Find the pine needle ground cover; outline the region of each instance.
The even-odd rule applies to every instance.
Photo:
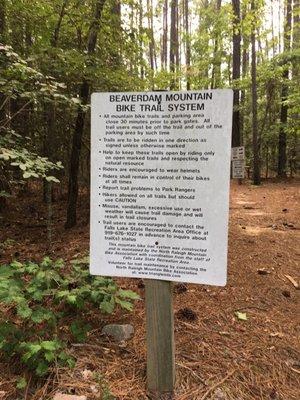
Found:
[[[298,400],[300,396],[299,307],[300,293],[287,276],[299,283],[299,182],[293,180],[289,182],[268,182],[257,188],[247,183],[240,186],[233,184],[231,190],[229,242],[229,284],[224,288],[193,285],[187,285],[187,290],[174,290],[174,299],[177,379],[176,384],[176,400],[214,399],[219,392],[228,400],[264,400],[269,399]],[[25,373],[17,358],[7,362],[3,356],[0,362],[0,392],[5,400],[28,399],[32,400],[51,399],[57,391],[85,395],[90,399],[146,400],[146,371],[144,289],[139,280],[117,279],[118,288],[130,289],[139,294],[142,300],[135,302],[133,311],[117,308],[113,314],[105,314],[87,306],[82,312],[90,327],[82,341],[70,334],[70,327],[74,320],[73,312],[66,316],[61,327],[63,337],[68,338],[65,350],[74,361],[74,369],[58,362],[48,375],[38,378],[29,370]],[[78,227],[65,232],[63,214],[66,206],[63,199],[53,203],[53,241],[50,251],[47,242],[47,231],[41,222],[48,211],[33,189],[26,199],[12,200],[1,221],[1,264],[9,264],[15,258],[21,263],[34,257],[40,263],[46,253],[53,259],[64,258],[64,265],[73,265],[69,262],[86,254],[89,245],[87,196],[83,193],[80,199],[81,212]],[[129,342],[118,344],[101,335],[102,326],[109,323],[131,323],[135,330],[134,336]],[[26,381],[23,390],[17,387],[20,377],[24,377]],[[32,213],[28,210],[28,197],[35,207]],[[2,312],[12,313],[10,306]],[[21,317],[15,314],[15,323]]]

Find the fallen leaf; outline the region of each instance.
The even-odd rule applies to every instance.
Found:
[[[90,387],[91,391],[95,394],[100,392],[99,391],[97,387],[95,386],[97,385],[90,385]]]
[[[82,375],[85,381],[86,380],[90,380],[88,379],[92,378],[93,374],[92,371],[91,371],[87,369],[86,369],[82,371]]]
[[[270,337],[274,337],[283,338],[284,336],[285,335],[281,332],[273,332],[275,333],[270,333]]]
[[[220,331],[219,334],[223,336],[230,336],[230,333],[226,331]]]
[[[243,321],[247,321],[247,314],[245,313],[241,313],[243,312],[236,311],[235,314],[238,319],[239,320]]]

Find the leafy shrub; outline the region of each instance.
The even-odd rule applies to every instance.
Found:
[[[23,179],[36,178],[43,178],[50,182],[59,182],[58,178],[52,176],[53,172],[64,168],[61,162],[52,163],[47,157],[42,157],[31,151],[28,151],[24,146],[24,138],[23,138],[15,132],[9,129],[5,129],[3,133],[1,130],[0,145],[0,171],[5,170],[7,174],[9,166],[16,168],[21,171]],[[4,190],[0,190],[0,197],[7,197],[10,195]],[[0,175],[1,180],[6,177]],[[6,178],[10,178],[7,175]]]
[[[65,352],[67,342],[61,337],[63,330],[58,328],[62,325],[64,317],[71,315],[73,320],[70,326],[70,333],[79,341],[84,341],[89,328],[85,321],[81,319],[81,310],[99,310],[104,313],[112,313],[117,305],[126,310],[132,310],[132,301],[140,298],[137,294],[129,290],[121,290],[111,278],[95,277],[90,275],[85,260],[75,260],[70,268],[66,268],[62,260],[54,261],[46,257],[39,265],[32,262],[22,263],[15,261],[8,265],[0,265],[0,306],[4,311],[5,319],[0,320],[0,351],[11,357],[16,356],[39,376],[46,374],[53,363],[72,366],[75,361]]]

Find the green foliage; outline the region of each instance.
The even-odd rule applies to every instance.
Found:
[[[61,336],[59,327],[63,326],[64,319],[71,315],[73,320],[68,331],[77,341],[82,342],[86,339],[90,326],[82,317],[83,311],[86,316],[87,312],[99,312],[112,313],[117,305],[126,310],[132,310],[132,302],[140,297],[130,290],[119,289],[113,280],[109,278],[91,276],[83,260],[74,261],[70,268],[65,267],[62,260],[53,261],[49,258],[45,258],[39,265],[33,262],[21,263],[17,261],[0,267],[0,307],[10,307],[0,324],[0,350],[10,356],[15,355],[39,376],[46,374],[53,363],[72,366],[75,362],[66,352],[67,341]]]
[[[63,168],[61,162],[54,163],[49,161],[46,157],[41,157],[34,153],[29,151],[25,148],[18,146],[14,141],[14,146],[6,147],[0,147],[0,163],[9,163],[12,167],[16,167],[22,172],[22,176],[24,179],[35,178],[46,178],[46,181],[59,182],[59,180],[53,176],[49,175],[50,172]],[[5,136],[0,142],[0,144],[5,141]]]
[[[110,390],[105,381],[102,375],[98,373],[94,373],[94,378],[102,390],[102,400],[116,400],[116,398],[112,395]]]
[[[52,175],[55,171],[61,170],[63,167],[61,162],[52,163],[47,157],[42,157],[24,147],[24,140],[22,137],[12,130],[3,128],[2,131],[4,132],[0,138],[0,180],[12,181],[12,176],[15,169],[17,169],[20,173],[22,178],[26,180],[32,178],[37,178],[41,179],[43,178],[50,182],[60,182],[56,177]],[[5,191],[0,191],[0,197],[10,197],[10,194]],[[5,171],[5,173],[1,173],[1,171]]]
[[[4,70],[1,71],[0,88],[0,92],[4,95],[9,97],[10,99],[20,97],[27,100],[29,102],[33,102],[38,100],[49,101],[54,101],[58,103],[68,103],[71,105],[78,105],[78,99],[69,97],[65,94],[66,84],[59,82],[52,76],[43,73],[36,68],[32,68],[32,60],[30,62],[15,52],[11,46],[0,44],[0,65],[4,66]]]
[[[25,378],[23,377],[19,379],[18,379],[16,387],[18,388],[16,389],[22,390],[26,388],[27,384],[27,382]]]

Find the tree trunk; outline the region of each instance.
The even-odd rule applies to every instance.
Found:
[[[278,177],[286,177],[287,160],[286,147],[287,147],[286,142],[287,139],[286,134],[286,129],[288,113],[288,107],[285,103],[288,97],[288,88],[289,70],[288,65],[284,68],[283,77],[283,81],[281,93],[281,103],[280,122],[280,126],[278,142]],[[287,0],[286,15],[286,21],[284,29],[284,51],[286,52],[290,51],[291,47],[291,28],[292,6],[292,0]]]
[[[253,157],[253,185],[260,185],[260,157],[259,153],[258,132],[257,102],[257,83],[256,60],[256,36],[255,21],[252,22],[251,39],[251,49],[252,53],[251,68],[252,90],[252,135]],[[255,0],[251,0],[251,10],[254,16],[256,11],[255,4]]]
[[[178,47],[178,28],[177,24],[178,20],[178,0],[171,0],[171,21],[170,44],[170,71],[173,75],[171,79],[170,88],[172,90],[174,90],[178,88],[177,81],[176,72],[177,74],[176,65],[177,67]]]
[[[148,29],[149,49],[149,60],[150,66],[151,72],[150,70],[151,76],[151,82],[152,90],[154,90],[154,82],[153,82],[155,63],[154,59],[155,51],[154,49],[155,45],[154,41],[153,24],[153,5],[151,0],[147,0],[147,4],[148,24]]]
[[[5,45],[6,43],[6,0],[0,0],[0,43]],[[6,98],[3,93],[0,92],[0,124],[6,121],[6,112],[7,106],[6,108],[5,102],[7,101]]]
[[[189,16],[189,0],[184,0],[184,13],[185,21],[184,19],[185,24],[186,46],[186,86],[187,90],[190,90],[191,86],[190,80],[190,76],[191,56],[191,42],[190,37]]]
[[[167,69],[168,65],[168,0],[165,0],[163,8],[163,44],[162,53],[163,55],[162,60],[162,67],[165,69]]]
[[[217,27],[214,33],[215,36],[214,41],[213,63],[213,65],[211,83],[211,88],[217,88],[220,86],[221,76],[221,64],[220,49],[221,45],[220,40],[221,42],[221,36],[219,32],[219,28]],[[217,15],[217,18],[219,18],[222,0],[217,0],[216,3],[215,11]]]
[[[66,228],[70,228],[76,225],[77,221],[77,213],[76,213],[78,194],[78,177],[80,157],[83,133],[86,114],[86,111],[79,106],[77,116],[75,128],[73,136],[69,172],[68,196],[67,215],[67,219],[65,225]],[[96,4],[95,14],[90,26],[87,44],[87,51],[88,55],[92,55],[95,51],[98,35],[99,27],[105,0],[98,0]],[[86,105],[88,103],[90,91],[90,86],[88,81],[84,78],[80,88],[80,93],[79,93],[82,105]]]
[[[122,30],[121,24],[122,26],[121,17],[121,5],[120,0],[113,0],[111,4],[111,28],[113,29],[115,38],[116,39],[116,43],[120,42],[122,39],[121,28]],[[111,64],[112,68],[116,68],[121,67],[122,63],[121,55],[119,46],[114,46],[111,50],[111,60],[112,58]],[[133,72],[132,65],[131,66],[131,72]],[[132,20],[131,15],[130,18]]]
[[[140,48],[139,52],[140,64],[140,76],[143,81],[144,78],[144,68],[143,49],[143,4],[142,0],[139,0],[139,44]]]
[[[43,155],[51,161],[55,161],[54,159],[55,141],[57,140],[56,125],[56,120],[55,116],[56,112],[56,107],[54,101],[48,102],[46,101],[44,105],[45,111],[45,123],[46,129],[44,133],[43,142]],[[50,41],[51,48],[57,48],[59,38],[61,25],[65,14],[67,5],[69,0],[63,0],[59,16]],[[45,178],[43,181],[43,199],[46,204],[48,201],[49,187],[52,187],[51,194],[51,202],[53,199],[53,186]]]
[[[236,86],[236,81],[240,79],[241,50],[241,44],[240,21],[240,0],[232,0],[233,12],[234,12],[233,35],[233,63],[232,78]],[[240,94],[239,89],[234,89],[233,106],[233,115],[232,138],[232,147],[238,147],[241,145],[240,128],[240,110],[239,112]]]
[[[248,72],[249,64],[249,38],[248,36],[244,31],[243,36],[243,41],[242,62],[242,79],[246,78]],[[243,110],[240,114],[240,140],[242,144],[245,141],[243,140],[244,134],[244,112]],[[241,92],[241,98],[240,102],[243,109],[244,108],[246,100],[246,92],[244,88]],[[248,12],[248,5],[244,3],[242,10],[242,20],[244,20],[245,19]]]
[[[60,13],[53,35],[51,39],[51,45],[52,47],[56,47],[58,43],[59,35],[61,26],[67,5],[69,0],[63,0],[63,1]]]
[[[274,58],[276,54],[275,43],[274,25],[274,11],[272,6],[271,9],[271,24],[272,40],[272,54],[273,58]]]
[[[0,0],[0,42],[3,44],[5,44],[6,40],[6,0]]]

